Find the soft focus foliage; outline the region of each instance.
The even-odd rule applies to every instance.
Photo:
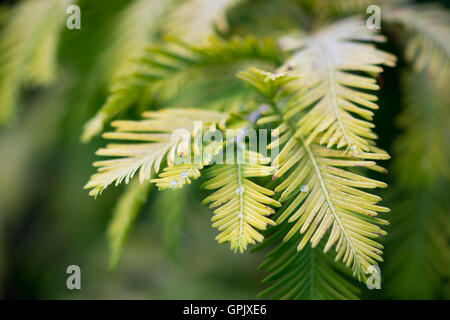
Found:
[[[407,107],[400,115],[397,120],[400,126],[405,130],[394,146],[396,161],[394,169],[399,177],[393,194],[396,198],[394,212],[398,212],[393,219],[391,246],[389,257],[392,261],[387,270],[393,278],[388,287],[395,297],[431,299],[438,293],[447,296],[449,290],[441,288],[441,280],[449,278],[450,251],[448,249],[448,241],[450,233],[448,196],[450,188],[449,148],[440,146],[435,142],[449,136],[448,126],[450,98],[449,92],[438,85],[437,81],[424,73],[407,72],[402,76],[405,89],[404,97]],[[417,274],[421,275],[411,284],[411,279]]]
[[[65,8],[73,1],[67,0],[62,1],[54,0],[33,1],[29,0],[22,3],[9,11],[7,21],[1,32],[0,51],[0,124],[7,122],[14,114],[14,109],[19,89],[25,84],[32,85],[47,84],[54,80],[56,71],[56,58],[59,34],[64,21]]]
[[[0,7],[0,244],[0,296],[8,298],[202,298],[251,299],[257,296],[276,299],[449,298],[450,229],[449,178],[449,147],[450,11],[439,4],[419,4],[430,1],[304,0],[108,0],[22,0]],[[249,144],[244,135],[249,129],[273,129],[267,150],[243,151]],[[71,264],[81,265],[84,289],[78,293],[64,290],[66,267]],[[367,6],[375,4],[381,6],[382,30],[368,30],[365,22]],[[66,29],[67,8],[73,3],[81,7],[81,30]],[[378,263],[383,281],[381,290],[365,290],[365,280]],[[246,161],[230,164],[216,161],[235,146]],[[202,139],[206,136],[223,137],[227,129],[234,129],[232,139]],[[255,254],[232,254],[251,248]]]

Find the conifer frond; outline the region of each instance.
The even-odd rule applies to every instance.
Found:
[[[436,141],[449,136],[448,128],[450,93],[439,85],[434,78],[424,73],[408,72],[403,75],[404,100],[407,107],[399,117],[398,125],[405,130],[394,146],[394,171],[398,179],[391,196],[393,212],[390,234],[387,244],[387,253],[390,263],[386,269],[388,291],[394,298],[419,299],[431,299],[439,296],[439,289],[441,281],[449,278],[450,252],[449,248],[450,230],[450,204],[448,198],[450,190],[450,150]]]
[[[224,77],[234,71],[233,65],[260,61],[278,65],[280,58],[280,52],[275,41],[268,39],[261,40],[250,37],[245,38],[234,38],[228,42],[217,38],[211,39],[208,45],[202,46],[190,46],[180,42],[172,41],[165,45],[149,47],[144,55],[136,61],[136,66],[133,72],[120,78],[111,89],[110,94],[96,116],[86,124],[81,140],[87,142],[94,136],[101,132],[105,124],[120,112],[128,108],[136,102],[149,90],[157,90],[165,84],[172,90],[176,90],[187,81],[192,81],[198,74],[208,77],[208,73],[219,72]],[[223,67],[219,70],[214,70],[218,67]]]
[[[301,235],[297,234],[290,240],[279,245],[267,254],[266,260],[259,268],[269,274],[263,279],[262,283],[268,285],[268,288],[261,292],[258,296],[284,300],[292,299],[301,300],[356,300],[359,290],[345,277],[346,273],[343,267],[337,263],[327,254],[322,254],[320,247],[316,248],[306,247],[299,252],[296,249],[297,245],[301,240]],[[289,225],[284,225],[267,238],[272,243],[275,239],[280,240],[289,229]]]
[[[438,297],[450,298],[449,292],[442,292],[442,282],[449,278],[450,252],[449,248],[450,230],[450,221],[449,217],[450,207],[448,196],[450,190],[448,181],[438,180],[435,186],[428,186],[416,189],[405,186],[394,186],[394,190],[391,196],[395,201],[392,206],[393,216],[391,223],[392,227],[389,231],[391,236],[386,243],[386,260],[390,262],[385,269],[385,278],[388,292],[392,298],[411,299],[432,299]]]
[[[289,138],[288,142],[284,145],[280,155],[294,157],[295,161],[289,158],[279,159],[281,168],[274,176],[280,178],[289,168],[294,168],[274,191],[281,192],[280,202],[284,202],[290,198],[294,201],[284,210],[276,222],[281,223],[286,220],[293,225],[285,237],[286,241],[297,233],[305,234],[298,246],[299,251],[311,241],[312,248],[316,246],[329,230],[331,231],[324,249],[325,253],[334,246],[337,253],[336,260],[341,259],[347,266],[352,268],[355,276],[361,278],[369,266],[374,264],[378,261],[382,261],[381,255],[383,246],[370,239],[386,234],[377,224],[386,224],[384,220],[376,218],[378,212],[389,212],[387,208],[375,205],[381,199],[374,195],[359,190],[359,188],[366,188],[387,187],[384,183],[370,179],[343,169],[341,167],[370,167],[375,168],[375,162],[363,159],[384,158],[384,154],[354,154],[354,159],[350,160],[344,151],[332,150],[313,144],[307,146],[302,139],[294,138],[292,132],[286,132]]]
[[[117,265],[122,252],[123,247],[129,232],[134,223],[134,222],[142,207],[145,203],[151,186],[149,183],[139,184],[138,181],[134,181],[127,186],[127,190],[121,195],[116,204],[109,224],[107,236],[111,254],[110,253],[109,269],[115,269]]]
[[[437,141],[449,136],[448,125],[448,119],[450,119],[450,93],[447,89],[447,83],[443,86],[436,82],[435,78],[423,72],[403,72],[402,85],[404,92],[404,101],[405,109],[396,120],[397,125],[405,131],[398,139],[394,145],[394,151],[396,155],[394,164],[396,172],[402,185],[419,188],[425,185],[435,185],[436,181],[442,178],[450,179],[450,150],[441,146]]]
[[[177,189],[181,188],[186,184],[190,184],[192,179],[196,179],[200,177],[201,173],[200,170],[211,163],[215,156],[219,154],[223,149],[224,141],[211,141],[210,143],[200,145],[202,141],[193,141],[195,142],[198,155],[193,149],[191,158],[194,159],[193,163],[175,165],[167,167],[159,174],[159,178],[151,180],[151,182],[155,183],[159,190],[172,189]],[[199,154],[202,157],[197,160],[196,159]],[[203,151],[199,150],[203,147]]]
[[[65,10],[72,1],[68,0],[44,0],[40,1],[28,0],[13,8],[6,19],[4,27],[0,35],[0,124],[6,123],[13,115],[17,97],[20,87],[25,84],[38,85],[47,84],[53,80],[56,72],[56,56],[59,32],[65,16]]]
[[[258,121],[264,124],[274,122],[278,130],[278,139],[267,147],[279,146],[281,151],[273,161],[279,168],[273,175],[273,179],[280,181],[274,192],[280,193],[279,202],[284,203],[290,200],[290,204],[285,207],[276,221],[277,225],[286,222],[293,225],[283,239],[287,241],[299,233],[304,236],[296,248],[301,251],[310,241],[312,247],[316,247],[324,236],[330,231],[324,249],[325,253],[334,246],[337,252],[336,260],[342,260],[347,266],[352,268],[354,275],[361,279],[369,266],[381,261],[382,245],[371,239],[387,234],[377,225],[388,223],[376,217],[378,212],[389,212],[387,208],[375,204],[381,200],[378,196],[359,190],[363,188],[387,187],[385,183],[370,179],[346,169],[361,167],[383,172],[383,168],[377,166],[373,160],[389,159],[389,155],[372,145],[368,146],[370,153],[338,150],[324,147],[319,144],[320,136],[308,144],[302,135],[296,134],[298,117],[286,117],[286,107],[274,100],[281,90],[277,90],[275,96],[267,97],[273,109]],[[239,75],[244,79],[252,79],[248,82],[257,88],[268,86],[271,81],[280,82],[283,78],[295,80],[295,77],[281,73],[272,80],[267,73],[253,70]]]
[[[405,56],[408,61],[412,62],[417,71],[425,71],[433,75],[442,83],[447,83],[449,78],[450,70],[450,10],[436,5],[417,5],[397,9],[392,11],[387,11],[385,17],[386,21],[401,24],[409,33],[409,37],[405,51]]]
[[[172,1],[164,0],[137,0],[131,2],[119,15],[112,34],[111,44],[105,52],[100,60],[104,67],[110,69],[107,73],[108,82],[111,84],[116,77],[129,72],[136,65],[131,62],[133,58],[137,58],[142,55],[145,47],[155,38],[160,26],[161,19],[165,16],[167,10],[171,7]]]
[[[268,176],[273,172],[273,168],[264,164],[270,163],[270,158],[265,158],[250,151],[246,151],[245,156],[245,161],[241,164],[215,164],[205,172],[205,177],[209,180],[203,184],[203,188],[208,190],[219,189],[203,200],[203,204],[210,204],[210,208],[214,209],[213,223],[213,227],[217,227],[221,233],[215,238],[219,243],[230,242],[231,249],[235,251],[244,252],[247,248],[248,244],[254,244],[262,241],[264,237],[255,229],[265,230],[268,225],[274,225],[273,221],[267,217],[275,212],[270,206],[278,207],[282,205],[277,201],[271,198],[274,192],[258,185],[247,178]]]
[[[159,193],[155,201],[151,207],[150,212],[155,213],[158,225],[162,238],[162,244],[170,258],[177,259],[182,251],[183,246],[185,245],[183,237],[183,231],[187,228],[187,224],[190,220],[190,216],[186,214],[186,208],[190,206],[191,195],[189,189],[182,189],[169,192],[163,192]]]
[[[96,196],[112,183],[119,184],[124,180],[127,184],[138,170],[140,183],[150,179],[152,169],[158,174],[162,161],[166,158],[168,167],[175,164],[175,162],[186,155],[191,155],[191,135],[194,140],[207,129],[202,126],[209,126],[214,127],[216,123],[223,127],[228,116],[227,114],[217,112],[192,109],[165,109],[157,112],[144,112],[142,116],[148,120],[134,121],[114,121],[111,125],[116,128],[115,132],[104,133],[103,137],[109,139],[138,141],[142,143],[126,144],[111,144],[97,151],[96,155],[119,157],[121,158],[94,162],[94,166],[98,168],[98,173],[94,174],[84,188],[91,189],[90,195]],[[186,132],[191,133],[186,137]]]
[[[168,34],[172,35],[189,43],[197,44],[206,42],[210,36],[214,34],[215,28],[217,28],[220,32],[224,32],[228,30],[228,23],[225,15],[228,9],[229,9],[241,0],[187,0],[175,8],[170,16],[165,28]]]
[[[379,90],[375,79],[367,75],[363,76],[354,74],[354,72],[363,72],[369,74],[376,74],[382,72],[381,65],[394,66],[396,60],[394,56],[375,48],[373,44],[363,43],[354,41],[373,41],[378,42],[386,40],[383,36],[369,30],[361,19],[351,18],[334,24],[311,36],[302,38],[290,37],[281,40],[281,44],[284,48],[297,51],[290,57],[279,71],[293,70],[301,74],[304,80],[301,86],[302,90],[285,115],[286,119],[301,115],[296,125],[296,135],[305,137],[306,145],[310,144],[319,134],[323,133],[320,143],[332,147],[352,149],[368,152],[373,140],[378,137],[372,132],[373,125],[371,121],[373,117],[373,112],[366,109],[378,109],[376,96],[361,90]]]

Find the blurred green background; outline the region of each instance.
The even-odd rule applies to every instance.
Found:
[[[57,80],[41,88],[26,84],[17,103],[17,114],[0,132],[0,297],[8,299],[254,299],[262,288],[260,281],[264,275],[256,268],[264,260],[264,253],[233,254],[226,245],[219,245],[214,239],[218,232],[210,227],[211,210],[200,205],[203,194],[195,187],[180,191],[152,192],[129,235],[116,271],[108,271],[109,248],[106,239],[106,232],[113,208],[124,187],[110,188],[98,199],[92,199],[82,187],[94,171],[90,164],[95,160],[94,151],[104,144],[101,138],[95,138],[88,144],[79,143],[84,123],[92,117],[105,100],[108,92],[110,70],[106,70],[109,62],[120,58],[109,52],[120,49],[122,39],[116,39],[115,22],[131,1],[122,0],[104,1],[78,1],[82,11],[82,30],[62,29],[57,54],[58,63]],[[395,120],[402,110],[401,78],[400,69],[405,64],[398,46],[391,43],[382,45],[383,49],[396,54],[400,59],[400,68],[389,68],[381,75],[384,86],[379,93],[381,109],[376,112],[375,124],[380,146],[392,154],[394,141],[404,132],[396,126]],[[396,276],[385,272],[396,257],[389,256],[389,236],[385,239],[386,247],[385,262],[381,267],[384,282],[382,290],[370,291],[361,286],[364,298],[409,298],[386,291],[384,285]],[[280,12],[267,12],[268,1],[254,1],[252,5],[261,10],[255,17],[284,24],[277,16],[289,12],[289,6],[280,1]],[[66,287],[66,267],[73,264],[81,266],[82,289],[70,291]],[[423,298],[445,298],[449,296],[448,278],[440,280]],[[3,1],[0,12],[0,27],[4,28],[7,17],[19,1]],[[242,13],[230,17],[231,28],[235,20],[242,19],[241,28],[246,31],[254,21]],[[396,194],[388,188],[384,195],[384,205],[395,207]],[[392,185],[397,183],[391,171],[382,179]],[[449,141],[444,138],[440,142],[443,148],[449,148]],[[134,109],[127,115],[134,116],[140,112]],[[391,160],[383,165],[392,168]],[[423,290],[428,290],[426,279]],[[412,298],[421,298],[420,293]]]

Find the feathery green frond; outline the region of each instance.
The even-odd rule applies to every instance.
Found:
[[[331,230],[324,252],[335,246],[337,254],[336,260],[342,259],[345,264],[353,269],[355,276],[361,277],[370,265],[382,260],[381,255],[383,246],[372,240],[386,233],[376,224],[386,224],[384,220],[375,218],[378,212],[389,212],[387,208],[375,205],[381,199],[374,195],[359,190],[359,188],[368,188],[385,187],[385,184],[345,170],[340,167],[362,167],[375,168],[375,162],[364,160],[374,158],[387,158],[383,153],[377,154],[355,153],[348,155],[343,151],[327,149],[316,144],[306,145],[303,139],[293,137],[292,131],[287,131],[280,139],[289,139],[282,147],[279,160],[280,169],[273,176],[279,178],[286,173],[286,177],[274,191],[281,192],[280,202],[284,202],[293,196],[293,202],[284,210],[276,222],[281,223],[286,220],[294,225],[284,238],[289,239],[296,233],[305,234],[296,249],[301,250],[309,241],[314,248],[325,235],[327,231]],[[292,168],[291,173],[286,172]]]
[[[203,126],[215,126],[216,123],[223,127],[228,116],[227,114],[217,112],[192,109],[167,109],[154,112],[144,112],[142,116],[148,120],[134,121],[114,121],[111,125],[117,128],[115,132],[104,133],[103,137],[109,139],[138,141],[142,143],[126,144],[111,144],[97,151],[96,155],[119,157],[121,158],[94,162],[94,166],[98,168],[98,173],[94,174],[86,185],[85,189],[92,189],[89,195],[98,196],[106,187],[115,182],[116,186],[124,180],[127,184],[138,170],[140,183],[150,179],[152,170],[158,173],[163,160],[166,158],[167,165],[171,166],[185,155],[191,155],[191,136],[194,140],[206,130]]]
[[[191,217],[186,214],[186,208],[189,206],[190,194],[188,189],[181,189],[168,192],[160,192],[153,205],[150,209],[150,212],[156,214],[156,222],[161,234],[163,247],[170,258],[174,259],[178,259],[184,244],[182,236],[187,223]]]
[[[246,38],[235,38],[229,41],[225,41],[217,38],[211,39],[207,46],[190,46],[180,42],[172,41],[165,45],[149,47],[144,55],[136,61],[137,65],[134,71],[118,80],[112,88],[107,100],[98,112],[96,116],[87,123],[82,138],[84,142],[88,141],[103,129],[103,125],[120,112],[128,108],[140,99],[148,91],[161,89],[164,85],[170,90],[175,91],[187,82],[198,76],[198,72],[203,71],[199,74],[207,78],[210,72],[219,72],[226,79],[226,75],[234,74],[235,70],[231,65],[239,65],[243,63],[255,63],[259,61],[277,65],[280,61],[280,53],[275,42],[269,39],[261,40],[250,37]],[[214,68],[222,67],[218,70]]]
[[[289,112],[285,112],[285,118],[290,119],[300,114],[300,118],[296,124],[296,136],[304,136],[306,145],[311,143],[319,134],[323,133],[320,143],[331,147],[336,146],[340,148],[346,147],[356,151],[369,151],[373,140],[378,137],[372,132],[373,112],[366,109],[378,109],[377,97],[361,90],[378,90],[379,86],[372,77],[353,74],[355,72],[362,72],[370,74],[376,74],[382,72],[380,65],[394,66],[396,60],[394,56],[375,48],[374,45],[354,41],[385,41],[384,37],[368,29],[360,19],[352,18],[334,24],[319,32],[309,37],[287,37],[281,40],[281,44],[285,49],[296,50],[293,54],[279,70],[286,71],[292,70],[302,75],[301,90],[291,106]]]
[[[203,188],[208,190],[219,189],[203,200],[203,204],[210,204],[210,208],[214,209],[213,224],[221,233],[215,238],[221,243],[230,242],[231,250],[243,252],[247,249],[248,244],[254,244],[262,241],[264,237],[254,229],[265,230],[268,225],[274,225],[273,221],[267,217],[275,212],[270,206],[278,207],[282,205],[271,197],[273,192],[251,181],[247,178],[269,176],[272,172],[274,168],[264,165],[270,162],[270,158],[265,158],[250,151],[245,151],[245,161],[241,164],[216,164],[206,171],[205,175],[209,180],[203,184]]]
[[[324,300],[339,300],[358,299],[357,295],[359,291],[357,287],[350,283],[345,275],[345,270],[328,255],[321,252],[321,248],[316,248],[306,247],[299,252],[296,249],[298,242],[301,241],[301,235],[298,234],[288,241],[282,243],[267,254],[266,260],[259,268],[268,273],[261,283],[268,285],[268,287],[258,295],[264,297],[269,297],[273,299]],[[268,237],[280,240],[289,227],[285,225]]]
[[[128,72],[136,66],[131,62],[132,58],[137,58],[142,55],[145,48],[155,37],[160,28],[161,20],[171,6],[172,0],[137,0],[131,2],[120,14],[113,30],[112,35],[111,44],[101,59],[101,63],[110,69],[108,73],[108,82],[111,84],[116,77]]]
[[[389,292],[395,297],[415,299],[430,299],[438,296],[441,280],[449,278],[450,250],[449,244],[450,234],[450,204],[448,200],[450,189],[450,156],[448,148],[435,143],[445,137],[450,138],[448,128],[450,93],[439,86],[435,79],[425,73],[408,72],[404,74],[403,85],[405,92],[404,100],[407,107],[400,116],[398,123],[405,131],[395,144],[394,171],[398,179],[392,196],[393,216],[387,253],[390,260],[386,273],[389,280],[387,283]]]
[[[417,188],[426,185],[433,185],[441,178],[450,179],[450,150],[434,142],[444,139],[450,139],[450,134],[448,128],[448,119],[450,119],[450,92],[436,83],[435,78],[424,73],[409,72],[404,74],[402,84],[404,91],[404,103],[407,107],[396,120],[399,127],[406,131],[399,137],[394,146],[394,151],[396,155],[394,164],[396,173],[399,177],[403,185]]]
[[[450,71],[450,10],[436,5],[417,5],[415,6],[404,7],[391,11],[387,11],[384,17],[388,22],[402,24],[409,34],[409,37],[405,51],[405,55],[407,60],[412,63],[417,71],[424,71],[428,72],[436,77],[438,81],[444,84],[448,83]]]
[[[72,1],[68,0],[43,0],[39,1],[28,0],[15,7],[11,11],[0,34],[0,124],[5,124],[14,114],[17,95],[22,85],[27,84],[38,85],[47,84],[54,79],[56,71],[56,56],[59,32],[64,21],[65,10]]]
[[[184,40],[188,43],[198,44],[199,43],[205,43],[211,35],[213,35],[216,27],[220,32],[224,32],[228,30],[228,23],[225,15],[228,9],[229,9],[241,0],[187,0],[174,9],[169,18],[165,28],[168,34]]]
[[[286,221],[293,225],[283,239],[288,240],[298,233],[304,235],[296,250],[300,251],[310,242],[315,248],[330,229],[331,231],[324,249],[325,253],[335,245],[337,254],[336,260],[341,259],[347,266],[352,268],[354,275],[361,279],[369,266],[381,261],[382,245],[371,239],[387,234],[377,225],[388,223],[376,217],[378,212],[389,212],[388,208],[375,205],[381,198],[358,189],[363,188],[386,187],[386,184],[349,171],[343,168],[362,167],[383,172],[383,168],[377,166],[373,160],[389,159],[389,155],[370,144],[369,149],[370,153],[338,150],[319,146],[320,136],[308,144],[302,135],[295,134],[298,118],[286,117],[284,106],[275,102],[275,98],[268,102],[273,106],[258,122],[267,123],[273,122],[277,126],[278,139],[270,144],[268,148],[279,146],[281,151],[273,161],[279,168],[273,175],[273,180],[280,181],[274,192],[281,193],[279,200],[281,203],[292,200],[288,206],[283,208],[281,215],[277,218],[276,223],[281,224]],[[268,81],[267,74],[253,70],[242,75],[243,78],[252,78],[251,84],[258,83],[256,88],[265,86]],[[283,74],[278,77],[285,77],[295,81],[295,77]]]
[[[139,184],[138,181],[135,181],[128,185],[126,191],[120,196],[114,209],[112,218],[109,224],[107,235],[111,253],[110,255],[109,268],[111,269],[115,269],[119,260],[125,241],[132,226],[143,205],[145,204],[151,186],[149,183]]]
[[[389,231],[392,236],[386,244],[386,257],[390,262],[385,269],[385,275],[387,290],[391,298],[412,299],[430,299],[441,297],[448,299],[448,294],[443,296],[442,287],[442,282],[449,278],[450,252],[449,242],[450,236],[450,221],[449,217],[450,207],[448,196],[450,190],[448,181],[436,181],[436,186],[428,186],[417,189],[410,189],[406,186],[394,186],[392,196],[392,203],[393,217],[391,223],[392,227]]]

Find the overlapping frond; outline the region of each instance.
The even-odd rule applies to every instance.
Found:
[[[227,10],[241,0],[187,0],[174,9],[169,18],[165,28],[168,34],[175,36],[187,42],[196,44],[206,42],[210,36],[214,34],[215,28],[222,32],[228,31],[228,25],[226,15]]]
[[[320,136],[308,143],[302,135],[296,134],[298,118],[286,117],[285,104],[275,103],[274,97],[268,97],[273,108],[259,121],[266,124],[272,122],[277,126],[278,139],[270,144],[268,148],[279,146],[281,151],[273,161],[279,168],[273,175],[273,179],[280,181],[274,192],[280,193],[279,201],[284,204],[289,200],[290,204],[283,209],[276,221],[278,225],[287,222],[292,226],[284,238],[285,242],[300,232],[303,236],[296,250],[302,250],[309,241],[314,248],[328,232],[328,239],[324,247],[324,252],[328,251],[334,246],[337,253],[336,260],[341,259],[347,266],[352,268],[354,275],[361,279],[369,266],[381,261],[382,245],[372,240],[386,234],[378,225],[388,223],[376,217],[379,212],[389,212],[388,208],[376,205],[381,199],[377,196],[360,190],[361,188],[368,189],[379,187],[387,187],[385,183],[370,179],[348,169],[361,167],[383,172],[384,168],[378,167],[373,160],[389,159],[388,155],[383,151],[370,144],[368,148],[370,152],[348,151],[327,148],[320,145]],[[264,72],[254,70],[241,74],[242,79],[250,79],[249,84],[259,83],[256,88],[266,86],[272,81],[272,86],[282,83],[282,78],[296,78],[286,74],[280,74],[272,79]]]
[[[273,64],[280,63],[280,53],[275,42],[269,39],[263,40],[250,37],[246,38],[235,38],[229,41],[221,40],[217,38],[211,40],[207,46],[190,46],[180,42],[172,41],[164,45],[150,47],[142,57],[136,61],[136,66],[131,73],[119,79],[112,88],[107,100],[98,112],[96,116],[86,124],[82,137],[82,141],[88,141],[103,129],[103,125],[120,112],[126,109],[135,103],[149,90],[157,90],[163,85],[171,90],[175,90],[179,87],[197,76],[197,72],[204,71],[200,74],[208,78],[208,73],[220,72],[222,77],[228,79],[226,75],[234,74],[235,70],[231,65],[261,61]],[[223,67],[216,71],[217,67]]]
[[[177,189],[181,188],[186,184],[190,184],[192,179],[197,179],[201,174],[200,170],[211,163],[215,156],[219,154],[223,150],[224,142],[222,141],[212,141],[204,144],[200,141],[194,141],[192,142],[197,145],[193,149],[191,158],[195,160],[192,163],[175,165],[167,167],[159,174],[159,178],[151,180],[151,182],[155,183],[159,190],[172,189]],[[203,147],[203,151],[199,150]],[[196,159],[200,154],[201,156]]]
[[[258,296],[284,300],[290,299],[305,300],[339,300],[358,299],[357,295],[359,292],[358,288],[348,281],[345,268],[341,265],[337,263],[327,254],[323,254],[320,247],[316,248],[306,247],[299,252],[296,249],[298,242],[301,241],[301,235],[297,234],[290,240],[282,243],[272,250],[267,256],[266,260],[259,268],[268,273],[261,283],[269,286]],[[273,242],[276,240],[280,240],[289,229],[289,225],[284,225],[271,235],[266,238],[268,242]]]
[[[56,72],[56,57],[59,31],[64,20],[65,10],[72,1],[68,0],[44,0],[40,1],[28,0],[13,8],[9,14],[0,36],[0,124],[6,122],[13,116],[16,99],[21,85],[28,83],[34,85],[47,84],[53,80]]]
[[[406,59],[413,64],[417,71],[425,71],[431,74],[437,78],[440,83],[447,84],[450,77],[450,10],[436,5],[418,5],[414,6],[404,7],[398,9],[386,12],[384,19],[389,22],[402,24],[409,34],[405,53]]]
[[[336,23],[309,37],[287,37],[281,40],[281,44],[285,49],[296,50],[293,54],[280,69],[280,71],[292,70],[301,74],[303,81],[299,86],[303,89],[289,107],[289,112],[285,112],[285,118],[290,119],[300,115],[295,128],[295,136],[304,136],[307,146],[321,133],[320,144],[326,144],[329,148],[335,146],[342,148],[368,152],[376,136],[372,130],[374,126],[371,121],[373,117],[373,112],[367,109],[378,109],[376,96],[362,90],[378,90],[379,87],[370,75],[382,72],[382,65],[394,66],[396,60],[394,56],[378,49],[372,44],[360,41],[385,41],[384,37],[368,29],[360,18],[351,18]],[[368,75],[356,74],[358,72]]]
[[[261,241],[265,238],[255,229],[261,230],[265,230],[268,225],[274,225],[273,221],[267,217],[275,212],[270,206],[278,207],[282,205],[277,201],[271,198],[274,192],[259,185],[251,181],[249,178],[267,176],[273,172],[273,168],[265,164],[270,163],[270,158],[265,158],[259,154],[246,150],[244,163],[228,164],[215,164],[205,172],[205,177],[209,180],[202,185],[207,190],[219,189],[203,200],[203,204],[210,204],[210,208],[214,209],[213,224],[221,232],[216,238],[220,243],[229,242],[232,250],[242,252],[247,249],[248,244],[254,244]]]
[[[112,183],[119,184],[123,181],[127,183],[138,170],[141,183],[150,179],[152,170],[158,173],[164,158],[169,166],[173,165],[180,161],[192,161],[189,157],[191,153],[191,137],[195,141],[203,132],[216,124],[223,127],[228,116],[227,114],[217,112],[192,109],[166,109],[161,111],[151,112],[144,112],[143,116],[147,120],[135,121],[114,121],[111,125],[116,128],[115,132],[104,133],[103,138],[110,139],[134,141],[141,143],[125,144],[111,144],[97,151],[96,155],[118,157],[121,158],[94,162],[94,166],[98,168],[98,173],[94,174],[84,188],[91,189],[90,195],[96,196]]]

